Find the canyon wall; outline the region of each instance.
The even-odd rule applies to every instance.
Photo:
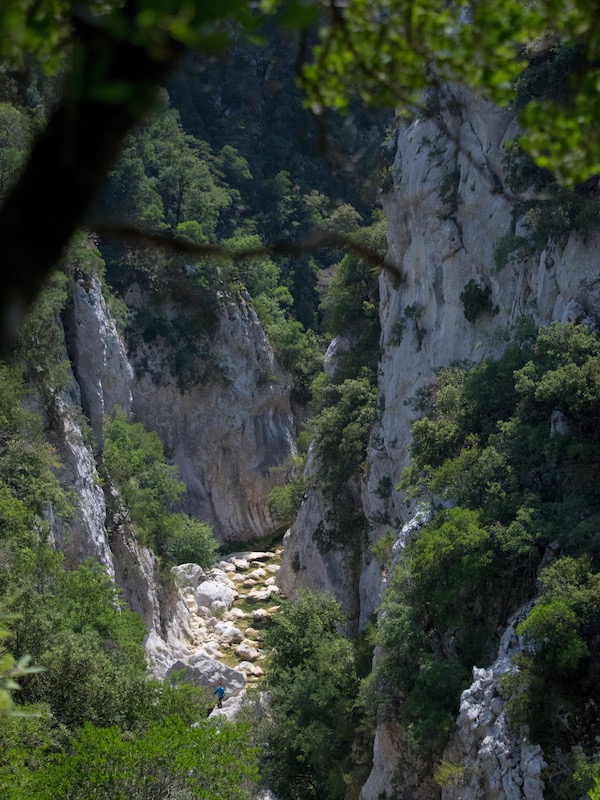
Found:
[[[514,210],[518,199],[507,185],[504,144],[519,134],[513,115],[457,87],[444,91],[437,114],[398,126],[390,184],[381,197],[387,220],[388,259],[396,269],[383,272],[380,281],[381,354],[377,411],[362,489],[362,507],[369,524],[369,542],[363,549],[363,563],[358,588],[338,583],[329,565],[332,556],[320,553],[313,533],[326,512],[317,493],[309,492],[299,516],[287,536],[286,552],[279,580],[284,590],[295,590],[297,583],[332,590],[347,608],[353,608],[357,592],[361,626],[377,611],[382,590],[380,565],[369,555],[369,548],[390,528],[400,540],[403,527],[415,509],[396,488],[403,469],[408,465],[412,413],[407,401],[433,379],[436,368],[463,361],[477,363],[502,351],[502,330],[525,315],[541,326],[555,320],[596,323],[600,316],[600,236],[574,233],[548,240],[544,248],[497,270],[494,256],[497,243],[508,234],[529,236]],[[516,748],[508,760],[501,757],[508,748],[500,735],[495,742],[492,721],[501,718],[500,698],[491,690],[484,696],[483,683],[491,687],[496,668],[490,665],[474,665],[476,674],[467,705],[478,695],[478,714],[490,717],[490,724],[482,736],[466,736],[463,706],[452,751],[480,777],[483,788],[465,793],[446,791],[443,798],[468,797],[519,800],[540,800],[544,786],[539,776],[544,756],[533,748]],[[376,733],[373,772],[362,792],[361,800],[377,800],[382,797],[429,800],[440,795],[440,788],[425,778],[412,788],[398,781],[397,767],[404,756],[403,736],[396,723],[382,722]],[[470,281],[489,296],[487,309],[469,321],[461,295]],[[494,699],[493,711],[481,709]],[[481,667],[491,670],[490,675],[477,672]],[[391,492],[377,490],[391,485]]]
[[[160,564],[152,552],[137,542],[127,512],[108,476],[102,472],[103,423],[117,406],[158,434],[187,487],[186,511],[212,524],[220,541],[251,539],[272,532],[276,527],[267,510],[266,497],[278,478],[270,469],[283,463],[290,454],[295,454],[295,429],[289,401],[291,382],[276,361],[247,295],[227,302],[220,314],[213,344],[220,371],[213,380],[195,384],[187,393],[179,390],[164,363],[169,349],[156,344],[135,355],[148,359],[153,370],[136,372],[95,276],[79,275],[71,284],[71,300],[64,318],[65,344],[71,363],[69,386],[55,400],[48,424],[49,434],[61,462],[61,479],[74,490],[78,505],[74,518],[67,523],[51,520],[54,540],[72,566],[90,557],[102,563],[117,582],[128,605],[141,614],[148,630],[147,650],[158,674],[164,674],[174,661],[189,658],[193,641],[187,606],[179,590],[160,576]],[[162,369],[159,383],[150,376]]]
[[[141,343],[133,357],[126,352],[96,280],[82,277],[73,289],[73,302],[67,326],[68,347],[81,401],[101,451],[103,420],[117,405],[158,434],[187,488],[184,510],[211,524],[218,539],[223,542],[261,537],[277,529],[267,510],[266,498],[279,479],[273,468],[283,464],[288,456],[296,453],[294,420],[290,408],[291,381],[278,364],[247,295],[228,300],[219,311],[210,358],[214,364],[207,376],[182,392],[169,371],[170,346],[163,342]],[[197,363],[198,375],[207,375],[206,364]]]

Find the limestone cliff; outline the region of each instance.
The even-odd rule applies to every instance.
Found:
[[[372,436],[362,494],[364,517],[370,521],[370,543],[376,542],[389,526],[398,536],[412,509],[398,491],[377,491],[383,485],[394,487],[408,462],[412,412],[406,403],[420,387],[432,380],[436,368],[458,361],[478,362],[501,351],[501,340],[494,332],[526,315],[539,324],[561,321],[598,321],[600,306],[592,288],[599,284],[599,236],[584,237],[576,233],[549,241],[543,249],[500,270],[495,269],[494,251],[499,240],[508,234],[529,235],[518,219],[513,218],[517,201],[506,181],[503,145],[518,133],[513,115],[455,87],[444,92],[438,114],[399,125],[390,185],[381,197],[388,222],[388,256],[403,278],[383,273],[380,280],[381,353],[378,412]],[[487,763],[480,755],[481,741],[461,739],[460,751],[463,764],[476,763],[487,772],[481,783],[495,789],[470,790],[472,798],[536,798],[544,796],[539,774],[541,753],[534,765],[524,763],[532,755],[526,746],[513,751],[510,759],[502,761],[505,743],[490,730],[484,746],[489,750]],[[394,785],[394,767],[403,755],[402,734],[390,723],[382,723],[377,729],[373,772],[362,793],[361,800],[375,800],[383,796],[429,800],[441,790],[424,781],[419,789]],[[313,531],[326,514],[316,494],[310,493],[289,535],[288,552],[294,554],[297,568],[320,561],[322,566],[298,575],[297,579],[320,589],[323,575],[331,574],[314,541]],[[365,547],[359,588],[361,625],[378,608],[381,592],[380,570]],[[481,313],[467,317],[461,295],[471,280],[490,299]],[[501,699],[495,695],[494,719],[501,717]],[[344,599],[344,591],[330,581],[328,587]],[[281,579],[291,574],[285,558]],[[489,773],[493,761],[499,774]]]
[[[95,279],[83,277],[75,285],[68,329],[69,351],[80,394],[82,406],[91,424],[97,442],[101,447],[103,417],[118,405],[159,435],[187,487],[186,510],[213,525],[216,536],[223,541],[242,540],[266,534],[277,528],[266,509],[266,498],[278,478],[270,470],[295,452],[295,429],[289,401],[291,382],[278,365],[247,295],[223,304],[213,338],[213,375],[183,392],[179,389],[168,368],[169,346],[161,342],[139,346],[134,363],[138,366],[143,362],[145,368],[134,371]],[[198,363],[197,371],[202,374],[206,365]]]
[[[498,352],[500,345],[492,332],[526,314],[542,325],[557,321],[596,321],[600,308],[589,288],[599,278],[598,235],[585,240],[575,232],[562,241],[549,240],[543,251],[499,272],[494,269],[494,248],[499,239],[510,231],[515,199],[506,185],[501,148],[517,131],[512,115],[456,88],[446,95],[440,117],[428,120],[418,119],[399,129],[392,187],[382,198],[388,221],[388,254],[403,276],[402,284],[396,286],[385,273],[381,279],[382,356],[379,387],[381,413],[375,425],[364,494],[365,515],[371,519],[383,513],[394,527],[406,518],[405,500],[396,490],[385,500],[373,490],[384,477],[396,485],[402,469],[408,464],[411,412],[404,402],[433,377],[433,369],[458,361],[478,362]],[[543,782],[539,776],[543,755],[525,742],[514,748],[507,744],[500,697],[495,695],[493,710],[488,705],[484,715],[489,723],[483,736],[466,737],[462,706],[455,748],[463,765],[478,765],[481,789],[471,787],[468,793],[446,793],[444,797],[496,798],[543,798]],[[491,289],[491,313],[483,314],[473,322],[466,320],[461,295],[470,279]],[[487,671],[463,702],[469,705],[488,677]],[[369,593],[365,613],[377,604],[377,597]],[[366,785],[362,800],[376,798]],[[382,530],[375,527],[371,535],[375,540]],[[452,198],[442,189],[452,184]],[[364,571],[363,584],[369,580],[369,571]]]
[[[600,311],[586,287],[599,276],[598,235],[586,240],[574,232],[565,242],[549,241],[544,250],[513,267],[495,270],[494,249],[499,239],[509,232],[516,199],[506,187],[503,163],[503,144],[518,134],[512,115],[456,88],[445,97],[446,109],[439,118],[417,120],[399,130],[392,174],[393,187],[382,196],[388,223],[388,254],[404,278],[398,287],[385,272],[381,279],[382,354],[379,389],[381,411],[373,433],[367,488],[375,487],[383,476],[391,478],[394,485],[408,459],[411,412],[404,402],[433,377],[435,368],[459,361],[478,362],[498,352],[501,345],[493,332],[527,314],[541,325],[554,321],[579,321]],[[493,313],[484,313],[473,322],[466,320],[461,295],[470,280],[491,289],[490,304]],[[364,493],[367,516],[385,510],[393,523],[405,517],[404,499],[395,491],[387,501],[369,489]],[[452,197],[443,189],[453,183]]]
[[[287,597],[293,598],[299,588],[308,587],[317,592],[330,592],[336,596],[349,620],[348,631],[356,630],[354,623],[359,613],[359,607],[357,589],[357,576],[352,564],[352,554],[350,548],[342,546],[327,548],[320,546],[318,533],[320,526],[324,525],[329,511],[329,502],[321,490],[313,488],[308,492],[295,521],[284,537],[284,555],[281,567],[277,577],[277,583]],[[307,461],[307,471],[310,475],[313,471],[314,455],[311,448]]]
[[[509,800],[544,800],[544,784],[542,774],[545,764],[541,748],[510,730],[502,697],[502,678],[516,669],[510,660],[523,647],[515,628],[530,610],[531,604],[526,604],[510,621],[501,641],[497,660],[489,669],[473,667],[473,684],[461,695],[457,732],[444,756],[450,763],[458,764],[462,770],[454,786],[444,787],[441,800],[492,800],[500,797]]]
[[[290,381],[277,364],[248,296],[225,304],[213,339],[220,369],[219,378],[185,392],[179,391],[166,368],[159,386],[145,373],[135,374],[128,352],[112,318],[97,277],[79,274],[71,284],[71,301],[65,314],[65,345],[71,361],[70,384],[55,400],[47,427],[61,462],[61,479],[76,493],[77,509],[74,518],[65,524],[51,518],[53,538],[72,566],[90,557],[103,564],[119,585],[129,606],[140,613],[148,629],[147,648],[157,675],[163,675],[175,660],[189,658],[195,638],[190,621],[190,612],[179,589],[160,578],[160,565],[152,552],[137,542],[125,507],[108,476],[100,471],[104,421],[117,405],[158,433],[177,465],[188,488],[188,511],[213,524],[221,539],[244,539],[267,533],[275,528],[266,508],[266,497],[277,478],[268,472],[295,451],[294,426],[289,404]],[[154,366],[160,366],[166,350],[157,349]]]
[[[187,487],[186,510],[212,524],[216,535],[222,541],[242,540],[266,535],[277,528],[268,511],[265,500],[278,479],[272,469],[284,463],[287,457],[295,453],[295,427],[290,405],[291,381],[278,364],[255,313],[249,296],[245,293],[237,299],[227,301],[219,314],[211,354],[212,365],[204,379],[182,392],[170,374],[167,364],[168,348],[160,343],[140,347],[136,354],[136,363],[144,362],[145,367],[132,384],[134,416],[149,429],[157,432],[176,464]],[[157,384],[153,374],[161,375]]]

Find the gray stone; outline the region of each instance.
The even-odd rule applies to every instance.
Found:
[[[231,624],[226,622],[220,622],[215,625],[215,631],[217,634],[218,638],[221,643],[241,643],[245,637],[242,632]]]
[[[191,563],[187,563],[173,567],[172,569],[177,585],[182,588],[187,587],[197,588],[200,583],[206,579],[206,574],[202,568],[197,564]]]
[[[235,654],[244,660],[251,662],[255,661],[260,655],[259,651],[248,643],[244,642],[235,647]]]
[[[188,662],[176,661],[167,672],[167,677],[177,672],[185,679],[214,691],[221,682],[226,690],[226,696],[235,695],[242,691],[246,683],[246,677],[243,672],[230,668],[216,659],[199,656],[191,657]]]
[[[216,603],[220,605],[216,607],[225,608],[229,608],[235,598],[236,593],[223,583],[213,580],[208,580],[200,583],[196,591],[195,595],[198,606],[206,606],[210,608]]]

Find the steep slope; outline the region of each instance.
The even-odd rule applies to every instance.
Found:
[[[477,363],[502,351],[502,329],[528,315],[540,326],[555,321],[596,324],[600,309],[597,295],[599,234],[554,227],[541,245],[539,233],[524,225],[523,201],[549,217],[553,213],[552,198],[537,196],[531,187],[518,196],[511,188],[510,164],[502,147],[519,133],[511,112],[493,106],[454,86],[438,98],[439,106],[430,118],[420,118],[399,127],[391,181],[382,198],[388,222],[388,256],[403,276],[401,283],[385,272],[380,281],[381,351],[378,410],[372,436],[362,495],[364,515],[370,524],[369,543],[376,542],[390,528],[397,537],[413,511],[405,496],[394,488],[409,460],[410,430],[413,412],[406,401],[433,379],[436,368],[459,362]],[[539,779],[543,756],[537,751],[535,764],[524,763],[533,753],[515,746],[510,760],[503,762],[502,782],[493,773],[506,746],[489,726],[471,740],[463,733],[454,748],[488,789],[472,790],[471,798],[542,798],[543,784]],[[337,581],[330,562],[341,554],[320,553],[313,534],[326,512],[317,493],[309,492],[303,508],[288,535],[283,565],[278,581],[285,591],[293,591],[301,584],[334,590],[349,611],[356,605],[357,588]],[[417,765],[407,766],[403,779],[397,768],[407,755],[404,733],[394,722],[379,724],[375,741],[374,770],[361,795],[362,800],[373,800],[384,795],[417,800],[439,796],[440,789],[426,775],[411,787],[406,775],[419,772]],[[363,549],[363,565],[358,590],[361,626],[379,606],[381,587],[381,564],[369,554],[369,544]],[[471,695],[481,697],[478,714],[496,719],[501,711],[497,694],[482,691],[482,674],[477,669]],[[506,242],[515,244],[502,269],[497,269],[498,253]],[[455,799],[462,791],[446,789],[443,797]],[[520,251],[517,243],[528,242]]]
[[[150,347],[142,354],[150,360],[154,374],[163,366],[163,379],[158,386],[147,373],[135,373],[95,275],[80,275],[71,284],[71,299],[65,317],[66,342],[72,368],[70,384],[55,403],[49,431],[61,462],[61,479],[74,490],[78,507],[74,518],[68,523],[53,522],[53,536],[73,566],[90,557],[101,562],[118,583],[129,606],[141,614],[149,633],[147,647],[159,674],[164,674],[176,659],[189,659],[194,638],[187,608],[180,591],[160,577],[160,565],[152,551],[137,542],[126,509],[105,472],[100,473],[104,421],[118,405],[161,436],[188,487],[187,510],[213,523],[220,540],[252,538],[275,529],[264,502],[275,481],[269,470],[295,451],[293,420],[289,405],[290,381],[277,364],[248,298],[230,301],[221,314],[214,341],[221,370],[217,379],[183,394],[170,380],[164,362],[169,348]],[[89,421],[93,436],[87,431],[82,410]]]
[[[69,327],[69,350],[83,405],[97,440],[101,444],[103,416],[111,413],[117,405],[157,433],[171,454],[187,487],[186,504],[188,511],[212,524],[218,538],[223,541],[240,540],[267,534],[277,528],[266,509],[266,497],[275,484],[270,468],[283,463],[288,455],[295,453],[294,424],[289,402],[291,382],[278,365],[247,295],[227,302],[219,316],[213,339],[212,375],[184,392],[179,389],[170,374],[167,362],[172,352],[165,342],[142,344],[133,357],[126,355],[96,281],[82,278],[75,288]],[[200,375],[207,366],[199,362],[196,368]]]

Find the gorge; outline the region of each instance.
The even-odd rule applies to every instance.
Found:
[[[163,728],[185,753],[190,729],[209,737],[179,769],[177,783],[146,788],[140,771],[124,790],[116,777],[98,797],[200,797],[348,800],[574,800],[598,797],[598,543],[600,235],[597,176],[572,191],[564,190],[519,147],[517,114],[454,82],[435,87],[418,113],[390,121],[384,146],[380,119],[357,115],[330,128],[335,147],[363,153],[368,179],[348,168],[347,196],[329,197],[328,184],[341,194],[344,181],[321,165],[316,133],[296,106],[293,86],[271,83],[291,57],[279,32],[263,51],[236,43],[225,66],[189,59],[164,92],[158,112],[130,136],[98,202],[98,213],[114,210],[143,229],[146,224],[190,247],[173,250],[88,229],[79,234],[29,318],[3,371],[0,401],[0,584],[7,650],[66,681],[54,694],[25,660],[19,679],[26,702],[44,721],[33,733],[0,728],[7,757],[0,759],[0,788],[13,799],[89,796],[74,755],[106,776],[92,737],[115,736],[103,750],[123,757]],[[334,233],[354,247],[275,256],[263,243],[284,238],[294,249],[314,226]],[[32,91],[5,73],[1,119],[33,120]],[[239,771],[199,789],[220,731],[232,741],[222,763],[239,762]],[[135,703],[145,665],[131,642],[142,639],[154,700]],[[131,706],[123,710],[104,685],[94,661]],[[376,270],[358,254],[359,246],[394,267]],[[212,709],[217,682],[227,686],[224,713]],[[176,694],[205,687],[189,701],[185,720]],[[13,124],[13,149],[26,148]],[[542,68],[561,56],[545,50]],[[199,93],[197,74],[213,92]]]

